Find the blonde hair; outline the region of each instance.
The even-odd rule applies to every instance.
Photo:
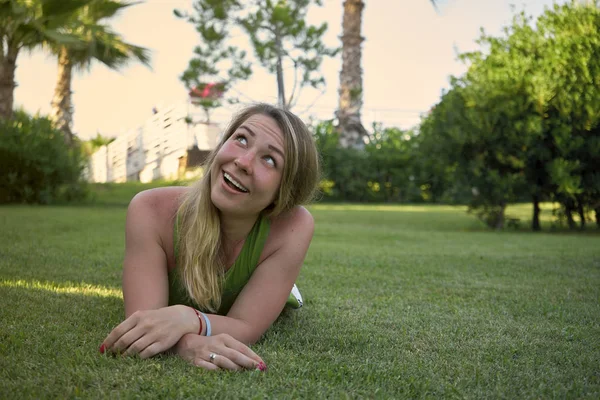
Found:
[[[233,133],[251,116],[259,114],[268,116],[275,120],[283,134],[285,160],[280,187],[273,203],[262,212],[267,217],[273,217],[290,210],[296,206],[308,203],[313,199],[320,178],[319,158],[313,138],[306,125],[296,116],[288,111],[265,104],[256,104],[245,109],[235,116],[224,133],[219,143],[206,160],[203,177],[190,187],[178,211],[180,220],[178,241],[179,253],[177,264],[180,269],[180,277],[189,297],[202,309],[214,312],[219,309],[222,291],[222,280],[225,270],[219,214],[211,199],[211,170],[217,153]]]

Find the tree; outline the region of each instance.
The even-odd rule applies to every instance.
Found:
[[[361,56],[362,51],[361,46],[364,39],[361,35],[362,15],[364,4],[363,0],[345,0],[344,5],[344,10],[342,26],[343,32],[341,37],[342,45],[342,68],[340,72],[339,106],[336,116],[339,122],[338,127],[340,134],[340,145],[345,148],[352,148],[363,149],[365,144],[364,139],[367,133],[361,121],[362,93],[363,89],[362,82]]]
[[[489,226],[496,229],[503,229],[505,218],[505,209],[509,202],[517,200],[519,189],[523,190],[523,181],[520,175],[521,160],[513,153],[517,150],[509,148],[514,144],[505,138],[511,133],[512,119],[507,119],[507,115],[515,105],[510,104],[503,110],[500,105],[508,100],[509,96],[494,96],[491,90],[482,90],[465,78],[454,80],[452,87],[443,97],[432,113],[433,123],[433,132],[432,139],[442,144],[439,148],[444,155],[442,159],[446,159],[448,164],[455,166],[455,185],[471,192],[469,198],[469,210],[474,213]],[[491,107],[495,112],[486,113],[481,111]],[[437,158],[439,154],[429,154],[430,158]]]
[[[361,121],[361,114],[363,91],[361,62],[362,54],[361,46],[364,39],[361,35],[362,13],[365,3],[361,0],[345,0],[344,5],[344,10],[342,22],[342,68],[340,72],[340,80],[338,110],[336,112],[340,144],[343,148],[350,148],[363,149],[365,145],[365,139],[368,134]],[[437,8],[436,0],[429,1]]]
[[[574,0],[571,4],[557,5],[547,11],[538,19],[537,26],[541,36],[545,38],[544,55],[545,62],[540,69],[552,84],[552,95],[547,104],[547,114],[554,117],[548,121],[547,135],[552,138],[555,157],[547,167],[554,186],[553,195],[563,206],[563,212],[570,227],[576,227],[571,213],[578,212],[580,219],[580,228],[585,228],[587,210],[595,210],[597,222],[600,209],[600,141],[598,134],[600,130],[600,67],[600,10],[592,1],[582,5]]]
[[[532,228],[539,231],[540,202],[546,199],[562,203],[562,212],[571,228],[576,227],[572,213],[578,212],[583,229],[589,211],[598,210],[600,194],[600,139],[597,134],[600,129],[600,64],[597,56],[600,52],[600,10],[573,2],[547,10],[534,25],[524,13],[517,15],[501,37],[492,37],[483,32],[478,42],[483,50],[460,55],[470,66],[462,77],[453,79],[451,87],[422,126],[422,134],[442,144],[447,162],[456,166],[456,183],[463,181],[472,189],[471,208],[491,226],[502,228],[506,203],[529,196],[534,204]]]
[[[192,104],[199,106],[204,110],[206,118],[206,124],[210,124],[210,111],[215,108],[218,108],[221,104],[221,99],[224,95],[225,91],[225,83],[217,83],[211,82],[192,88],[188,94]],[[191,119],[188,115],[191,124],[192,123]]]
[[[14,95],[14,89],[16,85],[14,81],[18,55],[22,49],[32,50],[44,44],[53,43],[60,43],[74,45],[78,44],[78,39],[63,32],[62,29],[73,13],[93,0],[72,0],[68,1],[60,0],[0,0],[0,119],[10,119],[13,111]]]
[[[83,150],[85,154],[89,157],[100,148],[104,146],[108,146],[111,143],[116,140],[116,137],[107,137],[103,136],[100,132],[97,132],[96,136],[90,139],[83,142],[82,143]]]
[[[336,55],[337,49],[326,48],[321,39],[327,28],[326,22],[317,27],[305,23],[308,7],[313,3],[320,5],[320,0],[256,0],[243,2],[236,0],[213,1],[209,0],[196,0],[194,4],[194,16],[176,9],[174,14],[194,24],[203,42],[194,49],[195,57],[191,60],[181,79],[189,90],[213,82],[219,82],[226,90],[238,80],[246,80],[252,75],[252,64],[246,60],[246,53],[229,43],[231,28],[239,28],[246,34],[250,41],[257,59],[263,67],[276,76],[278,99],[281,107],[289,109],[296,103],[300,91],[304,86],[321,87],[326,83],[319,70],[323,57]],[[290,62],[294,72],[294,83],[291,93],[287,97],[284,82],[284,62]],[[224,70],[227,76],[221,76]]]
[[[62,31],[79,39],[74,46],[64,43],[50,43],[51,50],[58,56],[58,77],[55,89],[50,117],[56,128],[63,132],[66,143],[72,145],[73,137],[71,129],[73,114],[71,85],[73,68],[89,69],[93,60],[100,61],[110,68],[118,70],[134,59],[148,65],[150,60],[149,53],[147,49],[124,42],[121,36],[111,31],[110,27],[102,23],[105,19],[113,18],[121,10],[135,3],[126,3],[119,0],[92,0],[89,4],[78,9],[68,20]]]
[[[434,113],[441,103],[430,110],[428,114],[423,117],[415,139],[415,152],[411,166],[413,179],[420,188],[422,200],[434,202],[464,203],[470,199],[470,192],[463,181],[457,174],[457,164],[449,147],[450,143],[446,130],[440,129],[440,118]]]
[[[372,181],[371,188],[375,187],[384,201],[391,202],[411,201],[415,196],[410,195],[415,192],[415,188],[410,179],[414,162],[415,147],[414,132],[410,130],[406,131],[396,128],[381,129],[376,123],[373,128],[374,132],[370,137],[369,143],[365,147],[365,151],[369,156],[369,161],[372,172],[371,177]]]

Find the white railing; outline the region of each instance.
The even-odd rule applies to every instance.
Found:
[[[147,182],[158,179],[175,179],[180,178],[180,159],[186,155],[188,149],[196,146],[202,150],[212,150],[218,142],[221,132],[220,126],[213,124],[186,124],[186,118],[188,114],[188,104],[184,103],[179,105],[159,110],[141,126],[120,136],[107,146],[103,146],[91,156],[87,173],[88,179],[92,182],[114,182],[137,181]]]

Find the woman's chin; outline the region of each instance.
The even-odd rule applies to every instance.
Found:
[[[272,201],[257,201],[258,199],[254,198],[248,193],[232,193],[233,189],[213,186],[211,193],[211,199],[214,206],[223,214],[239,216],[253,216],[259,214],[273,203]]]
[[[251,215],[256,213],[253,209],[248,206],[245,202],[234,199],[223,198],[222,196],[214,195],[211,198],[214,206],[223,214],[239,216]]]
[[[221,215],[225,215],[232,216],[240,218],[257,216],[269,206],[259,207],[252,205],[236,203],[229,201],[223,201],[223,199],[213,198],[213,204],[219,211]]]

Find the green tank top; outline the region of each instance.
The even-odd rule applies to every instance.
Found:
[[[225,273],[221,302],[217,315],[226,315],[241,291],[250,278],[258,264],[262,251],[270,230],[270,224],[269,220],[261,215],[257,220],[247,237],[242,249],[235,262]],[[186,290],[181,281],[179,274],[179,269],[177,265],[168,273],[169,287],[169,305],[182,304],[197,308],[199,307],[189,298]],[[174,245],[175,261],[178,257],[178,233],[179,215],[177,215],[174,227]]]

